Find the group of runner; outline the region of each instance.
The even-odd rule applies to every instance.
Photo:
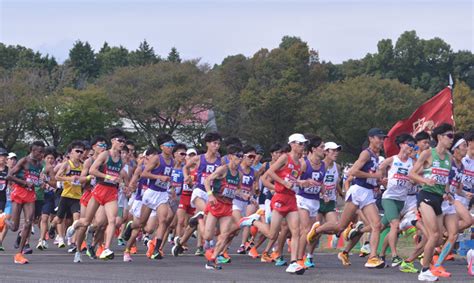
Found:
[[[29,154],[17,162],[16,154],[0,149],[0,251],[8,229],[17,233],[15,263],[29,263],[25,255],[32,252],[29,242],[34,222],[40,227],[37,250],[48,249],[48,238],[60,247],[69,246],[68,252],[74,253],[74,262],[81,262],[84,250],[89,258],[113,259],[112,242],[116,237],[119,246],[124,246],[123,261],[132,263],[139,239],[147,246],[146,256],[151,259],[163,259],[163,247],[170,241],[172,256],[179,256],[189,250],[188,242],[193,237],[197,238],[196,255],[205,256],[205,269],[220,269],[232,260],[227,251],[234,240],[241,244],[236,253],[244,254],[278,266],[287,266],[286,273],[301,274],[314,266],[313,255],[323,233],[346,239],[346,247],[337,255],[344,266],[350,265],[349,252],[364,238],[360,256],[368,256],[365,268],[384,268],[387,264],[385,256],[389,247],[391,251],[391,265],[403,272],[417,273],[420,281],[433,281],[450,275],[441,265],[450,256],[458,234],[473,225],[471,210],[474,181],[474,132],[455,134],[452,125],[442,124],[432,130],[431,135],[423,131],[414,136],[403,134],[396,137],[399,153],[382,161],[380,154],[386,134],[376,127],[368,132],[368,143],[352,166],[344,173],[337,161],[342,146],[314,135],[291,134],[286,144],[275,144],[270,148],[271,160],[262,163],[264,151],[260,146],[243,145],[237,137],[224,139],[214,131],[204,136],[205,150],[201,154],[164,133],[156,137],[159,148],[149,147],[141,154],[136,155],[135,146],[120,129],[109,129],[108,138],[96,137],[89,144],[79,141],[71,142],[62,161],[55,150],[38,141],[31,143]],[[397,252],[397,240],[403,231],[416,231],[413,253],[404,260]],[[378,247],[383,229],[390,229],[379,252]],[[346,201],[341,214],[336,209],[339,196]],[[289,263],[285,260],[283,250],[287,242],[290,253]],[[382,218],[377,205],[377,194],[381,194]],[[412,264],[422,254],[420,271]],[[467,271],[474,276],[473,259]],[[20,230],[20,216],[23,211],[23,222]]]

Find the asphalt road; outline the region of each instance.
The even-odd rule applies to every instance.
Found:
[[[7,250],[0,253],[0,282],[73,282],[112,281],[116,282],[131,281],[172,281],[189,282],[232,281],[285,282],[289,281],[348,282],[400,282],[417,281],[417,274],[407,274],[399,272],[396,268],[375,269],[371,270],[363,267],[366,260],[355,255],[351,256],[352,265],[344,268],[334,253],[316,253],[315,258],[316,267],[308,270],[302,275],[292,275],[285,273],[285,268],[254,260],[245,255],[232,255],[232,263],[223,266],[222,270],[216,271],[204,269],[205,261],[203,257],[197,257],[192,253],[177,257],[170,256],[170,246],[165,247],[166,257],[161,260],[151,260],[145,257],[145,248],[140,242],[138,255],[133,255],[133,263],[126,263],[122,261],[122,247],[115,246],[116,255],[115,259],[110,261],[92,260],[83,254],[83,262],[78,264],[73,263],[73,255],[67,253],[67,249],[60,249],[50,244],[50,248],[44,251],[34,250],[33,255],[26,255],[30,262],[26,265],[13,264],[13,256],[15,252],[13,248],[14,233],[9,232],[4,246]],[[468,276],[466,270],[465,259],[458,257],[455,261],[449,262],[445,266],[448,271],[452,273],[452,277],[448,279],[444,278],[440,281],[461,282],[474,282],[474,278]],[[31,243],[36,243],[38,236],[33,234]],[[194,239],[190,246],[194,246]]]

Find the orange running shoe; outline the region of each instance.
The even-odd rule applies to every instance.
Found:
[[[147,250],[146,255],[150,259],[153,254],[155,249],[156,243],[156,239],[155,239],[148,241],[148,246]]]
[[[352,221],[345,229],[342,234],[343,238],[345,241],[349,241],[348,237],[350,230],[351,232],[352,227],[352,223],[353,225]]]
[[[81,252],[83,252],[87,250],[87,245],[85,241],[83,241],[81,247]]]
[[[307,269],[309,268],[305,266],[304,261],[305,260],[298,260],[297,263],[299,265],[305,269]]]
[[[14,263],[19,264],[27,264],[29,262],[24,256],[22,253],[17,253],[14,257]]]
[[[451,273],[447,272],[443,266],[440,266],[436,267],[432,265],[430,268],[431,271],[434,276],[439,277],[445,277],[443,278],[451,277]]]
[[[214,253],[214,249],[212,247],[211,249],[207,249],[205,252],[205,258],[209,261],[211,261],[213,253]]]
[[[223,257],[227,259],[231,259],[230,255],[229,255],[227,250],[223,252],[222,255]]]
[[[130,250],[130,254],[137,254],[137,247],[136,246],[132,246]]]
[[[258,258],[259,256],[257,249],[254,247],[252,247],[249,252],[248,255],[254,259]]]
[[[5,226],[6,213],[5,215],[5,213],[1,213],[0,216],[0,232],[2,232]]]
[[[99,257],[100,257],[101,254],[104,250],[104,245],[99,245],[99,246],[96,252],[96,256]]]
[[[447,255],[445,259],[447,261],[454,261],[455,259],[454,255],[455,254],[451,253]]]
[[[270,255],[269,256],[267,252],[263,252],[261,258],[261,262],[264,262],[269,263],[273,262],[273,260],[271,256]]]

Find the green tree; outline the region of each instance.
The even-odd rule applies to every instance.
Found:
[[[90,79],[96,78],[99,72],[99,68],[94,51],[90,45],[87,41],[85,43],[79,40],[74,43],[72,48],[69,52],[69,63],[76,72],[76,88],[84,88],[86,82]]]
[[[467,84],[463,82],[457,81],[453,90],[454,116],[456,127],[458,131],[467,132],[465,131],[473,130],[474,120],[474,92]]]
[[[358,77],[340,82],[332,83],[319,91],[312,93],[304,102],[304,107],[301,112],[299,130],[314,133],[343,145],[344,150],[355,157],[360,151],[369,129],[373,127],[378,127],[387,131],[398,121],[407,117],[420,105],[427,99],[427,95],[395,80],[381,79],[373,77]]]
[[[111,47],[105,42],[103,46],[97,55],[97,59],[100,70],[98,74],[103,75],[112,73],[116,68],[120,67],[129,66],[129,52],[126,48],[122,46],[116,47]]]
[[[201,125],[203,132],[206,128],[208,122],[200,115],[210,109],[210,98],[213,93],[213,89],[205,72],[198,67],[195,62],[187,62],[180,64],[162,61],[156,64],[136,67],[126,67],[117,69],[113,74],[103,78],[100,83],[104,88],[114,107],[118,112],[126,125],[131,125],[137,133],[149,143],[155,143],[157,134],[164,133],[179,135],[180,131],[189,126],[195,128],[197,124]]]
[[[136,66],[141,66],[158,63],[157,62],[161,59],[155,54],[153,47],[150,46],[146,40],[144,40],[144,41],[140,43],[139,48],[136,50],[131,52],[130,55],[129,61],[131,65]]]
[[[181,61],[180,55],[176,48],[174,47],[173,46],[170,52],[169,52],[167,60],[171,62],[177,63],[181,63],[182,59]]]

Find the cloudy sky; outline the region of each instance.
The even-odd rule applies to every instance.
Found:
[[[474,50],[474,5],[472,0],[433,1],[419,0],[339,0],[289,1],[263,0],[259,1],[241,0],[217,0],[213,1],[183,0],[166,1],[156,0],[127,1],[121,0],[43,0],[0,0],[0,42],[7,44],[18,44],[53,55],[61,61],[67,58],[69,50],[76,40],[88,41],[97,51],[105,40],[111,45],[121,45],[134,50],[144,38],[148,41],[159,55],[165,56],[174,45],[185,59],[201,58],[201,62],[220,63],[227,56],[241,53],[249,57],[261,48],[276,48],[284,35],[299,36],[314,49],[319,51],[321,59],[338,63],[348,59],[355,59],[376,51],[376,44],[380,39],[389,38],[395,41],[404,30],[416,30],[420,38],[440,37],[450,44],[453,50]]]

